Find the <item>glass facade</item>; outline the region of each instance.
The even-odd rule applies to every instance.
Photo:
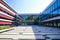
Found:
[[[60,23],[57,23],[60,22],[59,20],[60,20],[60,19],[59,20],[56,19],[56,20],[54,19],[54,21],[52,19],[56,17],[60,17],[60,0],[54,0],[54,2],[49,7],[42,12],[42,14],[40,15],[41,16],[41,20],[42,22],[46,22],[47,23],[46,25],[49,24],[50,25],[50,24],[53,26],[56,24],[56,26],[60,26],[59,24],[60,24]],[[50,21],[46,21],[46,20],[50,20]],[[57,21],[59,21],[57,22]],[[44,21],[45,20],[45,21]],[[53,21],[53,22],[52,22]],[[43,24],[44,24],[44,23]]]

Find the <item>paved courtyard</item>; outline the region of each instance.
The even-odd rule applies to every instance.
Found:
[[[38,39],[41,40],[39,39],[44,40],[51,40],[55,39],[58,40],[59,39],[60,40],[60,28],[47,27],[41,26],[17,26],[19,27],[14,27],[13,30],[6,32],[0,33],[0,40],[28,40],[26,39],[34,40]]]

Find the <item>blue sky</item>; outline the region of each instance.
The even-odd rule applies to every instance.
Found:
[[[37,12],[37,14],[43,11],[53,0],[3,0],[16,11],[20,14],[36,14]]]

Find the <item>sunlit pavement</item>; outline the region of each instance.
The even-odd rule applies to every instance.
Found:
[[[21,39],[22,40],[23,39],[24,40],[30,39],[33,40],[33,39],[39,39],[40,40],[41,39],[41,40],[52,40],[52,39],[55,39],[58,40],[59,39],[60,40],[60,28],[53,28],[53,27],[44,27],[44,26],[18,26],[18,27],[14,27],[14,30],[8,31],[8,32],[0,33],[0,40],[3,40],[4,37],[4,40],[6,39],[6,40],[12,40],[13,39],[13,40],[20,40]],[[8,38],[8,39],[7,39]]]

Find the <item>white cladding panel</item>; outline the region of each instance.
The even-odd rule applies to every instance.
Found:
[[[3,19],[0,18],[0,21],[5,21],[12,22],[14,21]]]
[[[42,21],[40,22],[45,22],[55,20],[60,19],[60,16],[52,18]]]

